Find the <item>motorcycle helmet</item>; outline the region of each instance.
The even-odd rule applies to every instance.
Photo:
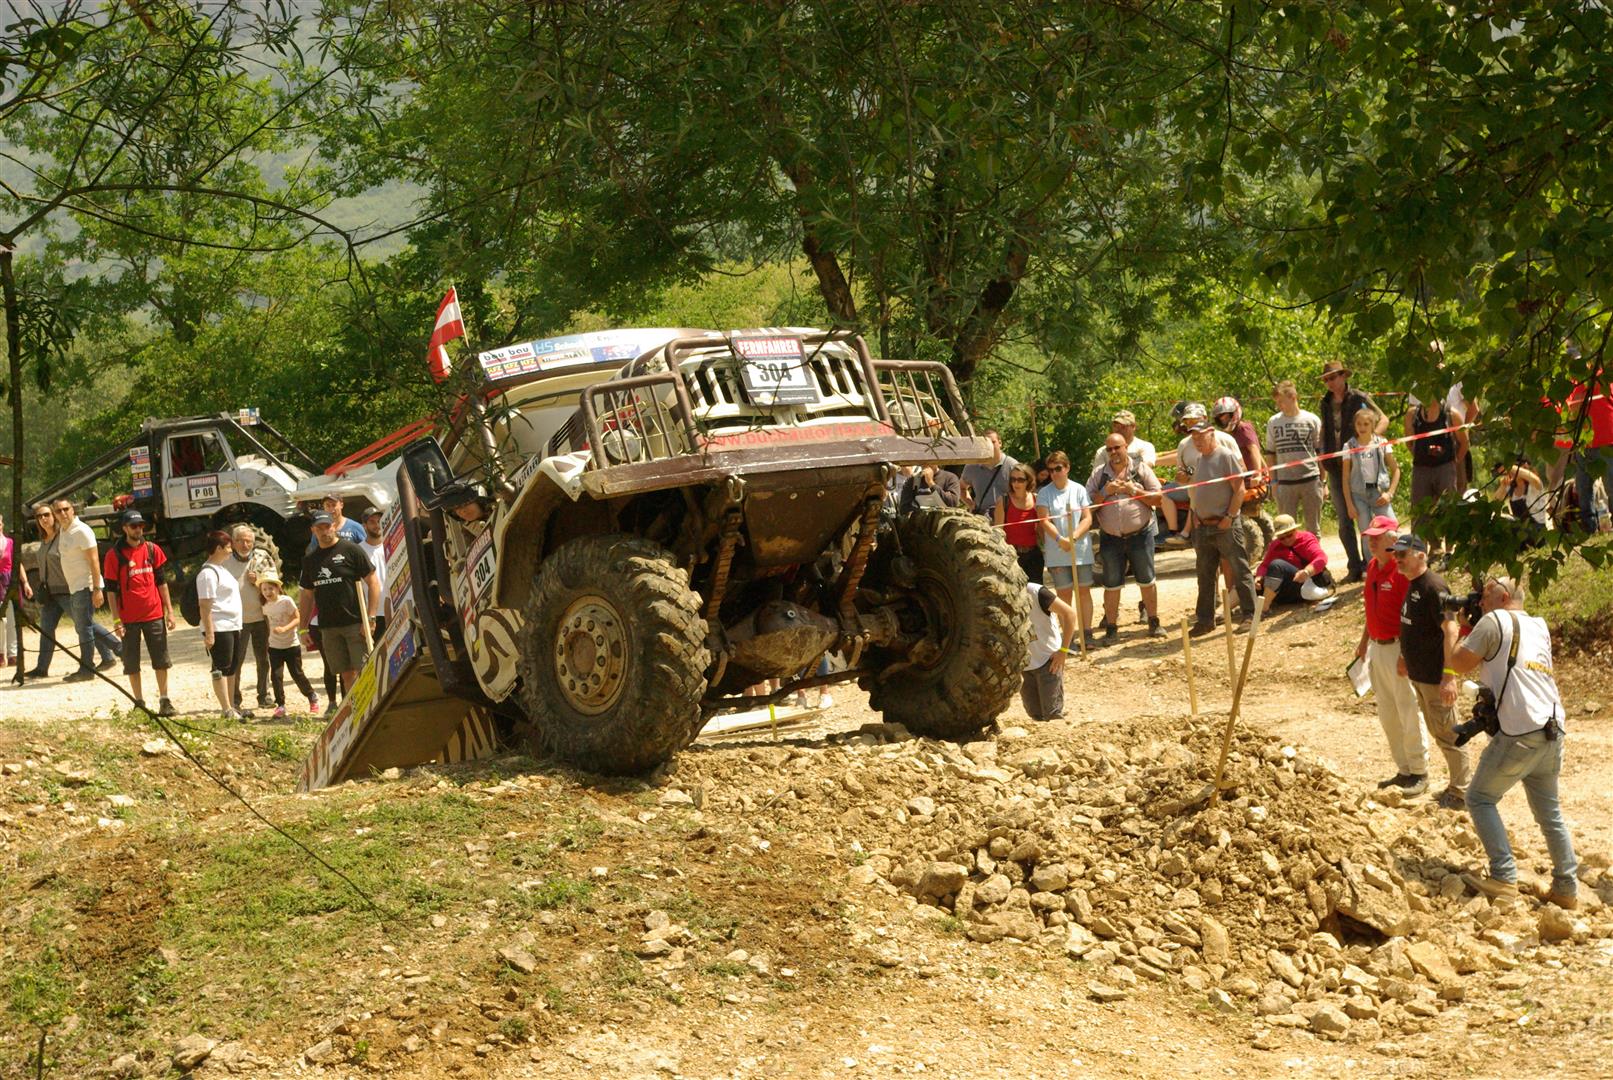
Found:
[[[1223,396],[1215,401],[1210,411],[1219,426],[1228,426],[1222,423],[1222,418],[1229,413],[1233,416],[1232,423],[1235,424],[1242,421],[1241,405],[1235,397],[1229,396]]]

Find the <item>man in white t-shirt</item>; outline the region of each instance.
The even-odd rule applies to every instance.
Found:
[[[1158,456],[1154,444],[1136,436],[1138,424],[1135,416],[1130,410],[1122,409],[1111,418],[1111,434],[1120,434],[1125,440],[1128,454],[1134,463],[1146,465],[1152,470],[1158,462]],[[1104,444],[1099,446],[1094,455],[1092,470],[1101,468],[1108,462],[1107,439]]]
[[[1542,899],[1565,909],[1577,908],[1577,861],[1558,799],[1558,779],[1562,766],[1566,714],[1554,679],[1550,633],[1544,620],[1524,612],[1520,587],[1509,577],[1488,578],[1481,593],[1483,614],[1464,641],[1455,619],[1445,621],[1445,668],[1440,690],[1443,703],[1455,704],[1459,677],[1474,671],[1494,699],[1498,728],[1481,754],[1467,789],[1467,806],[1477,834],[1489,859],[1488,876],[1464,875],[1465,882],[1492,899],[1512,899],[1518,896],[1516,863],[1496,804],[1515,784],[1523,783],[1533,817],[1542,831],[1553,866],[1552,884]]]
[[[1031,720],[1046,721],[1061,718],[1063,709],[1063,685],[1062,672],[1065,655],[1074,642],[1078,624],[1076,611],[1058,595],[1055,589],[1038,584],[1030,584],[1032,637],[1021,689],[1021,701]]]
[[[96,536],[89,526],[77,518],[77,508],[70,499],[56,500],[52,507],[58,527],[56,548],[68,586],[67,609],[73,620],[78,639],[79,669],[63,679],[64,683],[92,680],[97,670],[109,670],[116,664],[121,652],[121,642],[111,631],[94,621],[94,612],[104,601],[101,560]],[[93,660],[97,653],[102,657],[98,666]]]
[[[387,603],[386,573],[382,526],[382,513],[379,509],[372,507],[366,511],[362,523],[366,538],[358,545],[367,555],[379,581],[383,610],[372,614],[373,639],[378,641],[385,628],[386,618],[390,613],[384,609]]]
[[[1268,418],[1266,430],[1266,450],[1269,456],[1277,506],[1280,513],[1298,517],[1302,512],[1306,530],[1320,536],[1323,496],[1320,464],[1314,459],[1320,454],[1323,431],[1322,418],[1300,407],[1297,388],[1293,380],[1282,380],[1275,385],[1273,395],[1279,411]]]

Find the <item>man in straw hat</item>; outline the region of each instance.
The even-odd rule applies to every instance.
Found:
[[[1320,378],[1326,389],[1319,402],[1317,411],[1322,421],[1321,451],[1326,455],[1340,451],[1354,432],[1354,416],[1364,408],[1377,412],[1376,433],[1381,436],[1387,429],[1388,415],[1378,408],[1370,395],[1349,385],[1352,370],[1339,360],[1330,360],[1324,363]],[[1339,533],[1347,558],[1348,582],[1362,581],[1367,558],[1357,538],[1355,525],[1349,514],[1349,492],[1344,482],[1341,458],[1331,458],[1323,463],[1326,471],[1329,495],[1339,523]]]

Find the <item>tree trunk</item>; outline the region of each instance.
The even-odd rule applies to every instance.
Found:
[[[23,491],[23,466],[25,443],[23,409],[22,363],[20,313],[13,268],[14,248],[0,242],[0,293],[3,297],[5,319],[11,413],[13,432],[11,517],[13,532],[19,530],[24,519],[22,513]]]
[[[967,386],[980,362],[996,343],[1001,319],[1027,269],[1030,249],[1020,232],[1010,239],[1002,272],[983,287],[954,342],[950,365],[959,383]]]

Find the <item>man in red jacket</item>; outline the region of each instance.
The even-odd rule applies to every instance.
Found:
[[[176,715],[168,694],[168,671],[171,666],[166,635],[175,625],[169,590],[163,571],[168,559],[160,547],[144,538],[146,523],[140,511],[130,509],[119,516],[123,539],[106,552],[101,573],[109,592],[115,591],[114,628],[121,638],[124,673],[129,677],[132,694],[144,709],[140,668],[141,642],[144,638],[155,675],[160,701],[158,716]]]
[[[1300,603],[1304,601],[1322,599],[1333,588],[1333,580],[1327,568],[1327,558],[1317,535],[1300,528],[1292,515],[1282,514],[1275,519],[1275,535],[1255,575],[1257,589],[1264,594],[1262,615],[1267,614],[1275,603]]]
[[[1366,619],[1355,656],[1368,660],[1368,670],[1379,716],[1398,773],[1378,784],[1379,788],[1399,787],[1405,796],[1421,795],[1427,791],[1427,747],[1420,710],[1412,687],[1402,668],[1399,641],[1402,607],[1410,582],[1397,567],[1392,548],[1398,539],[1397,519],[1379,514],[1364,531],[1373,557],[1366,568],[1364,597]]]

